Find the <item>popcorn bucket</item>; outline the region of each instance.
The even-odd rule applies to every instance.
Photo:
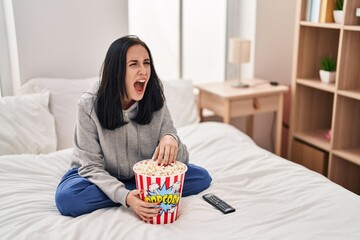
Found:
[[[151,224],[163,224],[172,223],[177,220],[184,180],[185,174],[187,167],[184,163],[178,162],[175,164],[167,166],[157,166],[157,162],[151,159],[149,160],[144,160],[139,162],[134,165],[133,169],[135,173],[136,188],[144,191],[141,195],[141,199],[147,202],[154,202],[159,203],[159,214],[150,221]]]

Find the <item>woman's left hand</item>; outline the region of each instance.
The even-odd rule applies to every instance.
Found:
[[[158,162],[159,165],[165,166],[175,162],[176,160],[178,150],[178,146],[177,141],[173,136],[169,135],[164,135],[160,140],[160,141],[155,151],[153,159]]]

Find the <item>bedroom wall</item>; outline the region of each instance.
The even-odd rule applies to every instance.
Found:
[[[12,94],[11,74],[10,61],[8,48],[8,44],[6,28],[5,16],[4,7],[4,2],[0,0],[0,72],[1,88],[3,96],[7,96]]]
[[[232,6],[228,6],[228,11],[233,11],[239,15],[236,23],[233,22],[233,19],[228,19],[228,31],[229,37],[235,37],[252,40],[251,41],[250,63],[242,64],[241,69],[241,77],[244,79],[252,79],[254,76],[254,67],[256,43],[255,39],[256,37],[256,11],[257,1],[251,0],[231,0],[227,2]],[[231,119],[231,124],[232,124],[241,130],[245,132],[246,130],[246,121],[244,117],[238,117],[240,118]],[[264,142],[263,146],[269,146],[266,141],[260,141],[265,137],[261,135],[253,139],[257,142]],[[215,116],[209,119],[214,120],[221,121],[221,119]],[[228,72],[228,79],[234,79],[230,72]],[[237,6],[238,10],[230,9],[229,8]],[[228,67],[232,64],[227,63]],[[271,149],[269,147],[267,149]]]
[[[267,80],[276,81],[287,86],[291,84],[291,76],[293,44],[293,40],[295,21],[295,10],[296,0],[275,0],[271,1],[265,0],[239,0],[239,8],[240,16],[238,28],[239,37],[244,38],[252,39],[252,48],[251,57],[254,61],[248,64],[242,68],[242,76],[245,78],[262,78]],[[274,140],[272,132],[274,118],[273,113],[267,113],[258,115],[254,118],[254,139],[257,145],[270,151],[274,150]],[[246,129],[245,118],[241,117],[231,120],[231,124],[243,131]],[[286,157],[287,143],[287,129],[283,127],[282,146],[282,156]],[[289,113],[289,97],[287,94],[284,109],[284,120],[287,124]],[[210,116],[205,120],[212,121],[223,121],[218,116]]]
[[[214,82],[224,81],[225,69],[225,45],[226,23],[226,1],[210,0],[170,0],[158,0],[154,1],[142,0],[131,0],[129,3],[129,33],[137,35],[145,41],[151,49],[155,62],[158,75],[163,80],[184,78],[193,80],[195,83]]]
[[[179,35],[179,0],[158,0],[154,1],[142,0],[131,0],[128,4],[128,10],[129,34],[137,35],[140,38],[147,44],[151,51],[157,73],[160,79],[178,79],[180,72],[179,60],[180,56],[179,49],[180,42]]]
[[[254,77],[254,66],[256,43],[255,38],[256,40],[256,20],[257,22],[256,15],[257,1],[251,0],[239,0],[239,4],[240,8],[239,12],[240,16],[239,29],[239,37],[242,38],[251,40],[250,63],[243,64],[241,72],[243,79],[250,79]]]
[[[128,4],[127,0],[109,0],[105,1],[97,0],[54,0],[50,1],[46,0],[12,0],[13,5],[19,64],[19,73],[20,83],[23,84],[31,78],[38,77],[55,77],[78,78],[98,75],[107,50],[110,44],[119,37],[128,33]]]
[[[257,0],[256,19],[256,42],[254,70],[254,76],[272,81],[276,81],[287,86],[291,84],[291,76],[293,56],[293,42],[295,22],[295,14],[296,0]],[[261,118],[255,118],[255,137],[257,144],[267,149],[271,149],[271,130],[273,122],[273,114],[266,114]],[[288,123],[290,107],[289,96],[288,93],[285,97],[284,114],[284,122]],[[282,145],[282,156],[286,157],[287,143],[287,128],[283,128]]]
[[[251,57],[255,60],[243,68],[242,76],[245,78],[261,78],[272,81],[276,81],[285,85],[290,85],[291,81],[293,40],[295,21],[295,10],[296,0],[275,0],[271,1],[265,0],[239,0],[239,4],[241,16],[239,22],[239,37],[244,38],[252,39],[252,48]],[[265,113],[254,118],[254,140],[260,146],[270,151],[274,150],[274,140],[272,130],[274,122],[274,113]],[[289,94],[285,95],[284,116],[284,122],[288,124],[290,107]],[[282,145],[282,156],[287,157],[287,128],[283,128]],[[231,123],[243,131],[245,131],[245,124],[246,122],[244,118],[232,119]],[[222,120],[216,116],[208,118],[210,120],[220,121]]]

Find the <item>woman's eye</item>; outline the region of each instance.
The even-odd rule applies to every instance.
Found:
[[[145,65],[150,65],[150,62],[144,62]]]

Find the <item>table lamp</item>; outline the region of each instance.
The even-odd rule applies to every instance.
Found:
[[[238,64],[238,78],[239,76],[238,82],[233,84],[232,86],[234,87],[245,88],[250,86],[247,84],[242,83],[241,74],[241,64],[250,62],[250,54],[251,42],[252,41],[243,39],[235,38],[230,38],[229,43],[228,62],[232,64]]]

